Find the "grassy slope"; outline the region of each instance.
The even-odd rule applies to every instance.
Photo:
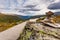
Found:
[[[59,24],[60,22],[60,16],[56,16],[56,19],[55,19]]]
[[[23,20],[18,17],[14,15],[10,15],[0,14],[0,32],[5,30],[17,24],[22,22]]]

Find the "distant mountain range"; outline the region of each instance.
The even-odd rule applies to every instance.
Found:
[[[55,12],[55,15],[60,15],[60,12]]]
[[[0,15],[4,15],[13,16],[17,17],[23,20],[31,19],[35,18],[39,18],[44,15],[40,15],[32,16],[26,16],[14,14],[8,14],[0,13]]]
[[[45,15],[41,15],[29,16],[25,16],[19,15],[17,16],[23,19],[30,19],[39,18]],[[60,15],[60,12],[54,12],[54,15]]]
[[[32,16],[27,16],[17,15],[18,17],[24,20],[28,19]]]
[[[16,16],[21,19],[24,20],[30,19],[39,18],[45,15],[40,15],[30,16],[26,16],[14,14],[6,14],[4,15],[9,15]],[[60,15],[60,12],[55,12],[55,15]]]
[[[45,15],[41,15],[31,16],[27,16],[17,15],[19,18],[27,20],[30,19],[40,18],[41,17]]]

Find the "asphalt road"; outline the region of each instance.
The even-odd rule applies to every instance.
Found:
[[[27,22],[28,21],[24,22],[13,27],[2,32],[0,32],[0,40],[16,40],[19,36],[20,34],[23,30]]]

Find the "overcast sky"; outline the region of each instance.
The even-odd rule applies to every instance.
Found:
[[[53,9],[60,9],[60,1],[58,0],[42,0],[44,1],[40,0],[0,0],[0,12],[11,13],[15,14],[13,13],[17,14],[22,15],[30,15],[28,16],[35,15],[41,15],[46,14],[44,13],[50,10],[53,11]],[[29,6],[27,5],[36,5],[36,6],[32,8],[39,9],[41,10],[39,11],[24,11],[22,13],[20,9],[22,8],[23,10],[25,6]],[[27,9],[27,8],[26,7],[26,9]],[[17,10],[16,11],[16,9],[17,9]],[[19,13],[19,11],[20,11],[20,12]]]

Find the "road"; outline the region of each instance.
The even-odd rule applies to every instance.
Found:
[[[20,34],[23,30],[27,22],[28,21],[24,22],[13,27],[9,29],[2,32],[0,32],[0,40],[16,40],[19,36]]]

